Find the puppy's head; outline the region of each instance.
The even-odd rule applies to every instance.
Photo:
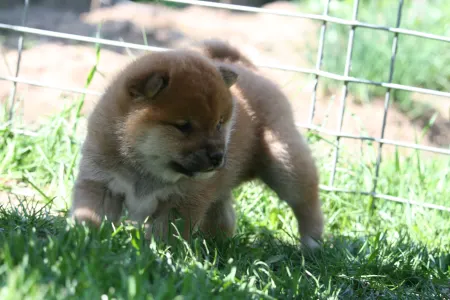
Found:
[[[166,180],[176,181],[183,177],[208,177],[225,164],[227,153],[227,146],[231,130],[234,106],[234,102],[229,89],[236,81],[238,75],[227,67],[216,65],[198,54],[185,51],[170,51],[148,55],[137,60],[125,70],[121,88],[124,94],[119,104],[124,116],[119,132],[122,153],[146,170]]]

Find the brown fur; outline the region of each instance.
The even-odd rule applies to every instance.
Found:
[[[201,46],[199,50],[212,59],[219,61],[236,64],[241,64],[256,71],[256,66],[248,59],[244,56],[235,48],[231,45],[222,41],[214,39],[210,39],[202,42]]]
[[[259,178],[289,204],[298,220],[302,241],[312,248],[322,236],[323,223],[318,192],[318,174],[308,146],[295,127],[289,102],[275,84],[255,72],[257,68],[236,49],[219,40],[206,41],[200,54],[185,49],[144,55],[131,64],[114,79],[89,118],[87,136],[83,148],[79,175],[75,183],[72,213],[77,220],[99,224],[104,217],[117,221],[125,204],[132,219],[141,222],[150,216],[149,231],[157,236],[167,233],[168,212],[174,207],[189,224],[212,236],[222,232],[231,237],[235,230],[235,215],[232,205],[232,189],[250,179]],[[222,162],[212,166],[212,153],[225,153]],[[191,122],[186,134],[174,126],[186,126],[187,119]],[[185,226],[183,237],[190,238],[189,226]]]

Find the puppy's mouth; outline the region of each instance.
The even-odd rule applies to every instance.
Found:
[[[219,168],[223,165],[216,167],[212,166],[206,169],[196,170],[191,170],[185,167],[181,164],[174,161],[173,160],[170,164],[170,166],[174,171],[182,174],[189,177],[193,177],[197,174],[202,173],[208,173],[216,171]]]
[[[174,161],[173,160],[170,164],[171,168],[175,171],[179,173],[183,174],[189,177],[193,177],[194,176],[194,172],[193,172],[190,170],[189,170],[180,164]]]

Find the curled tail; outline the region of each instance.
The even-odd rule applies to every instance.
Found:
[[[245,66],[256,70],[256,66],[246,57],[238,50],[232,46],[228,43],[220,40],[214,39],[210,39],[202,42],[201,47],[205,55],[212,59],[213,59],[225,62],[234,63],[241,63]]]

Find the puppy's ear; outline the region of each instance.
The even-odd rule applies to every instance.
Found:
[[[143,97],[147,99],[152,99],[168,85],[168,77],[157,73],[151,74],[143,80],[136,81],[130,84],[128,91],[131,97],[135,99]]]
[[[218,69],[225,83],[229,88],[235,84],[237,80],[238,76],[238,74],[229,68],[224,66],[218,66]]]

